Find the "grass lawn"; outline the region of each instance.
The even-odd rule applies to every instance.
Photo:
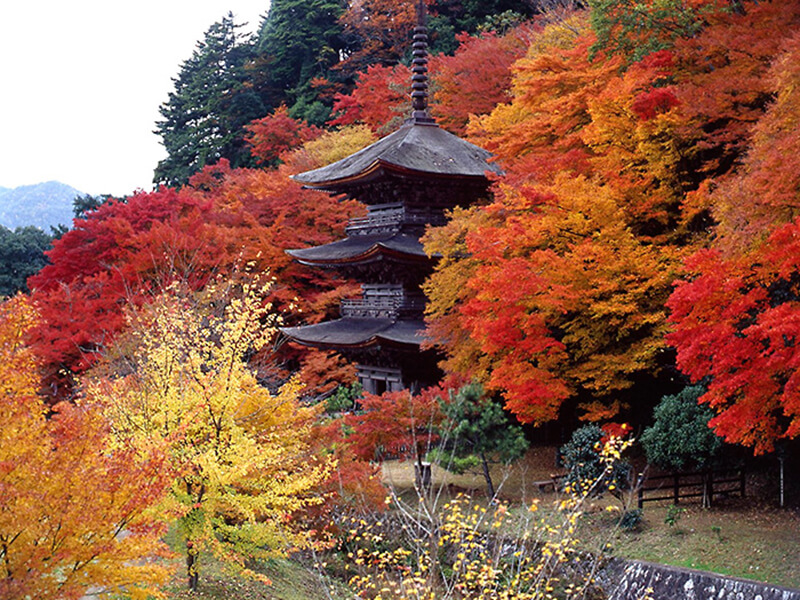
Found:
[[[709,571],[800,589],[800,518],[795,511],[764,506],[746,499],[728,499],[712,509],[703,509],[698,504],[686,505],[677,522],[671,526],[665,523],[669,505],[645,504],[644,519],[640,532],[616,532],[611,542],[614,551],[617,555]]]
[[[263,563],[257,570],[267,576],[271,581],[270,585],[244,577],[232,575],[223,570],[217,561],[207,556],[203,556],[198,590],[195,594],[188,590],[183,570],[178,569],[165,591],[169,600],[323,600],[330,598],[321,579],[316,573],[300,563],[285,559],[276,559]],[[341,593],[334,593],[332,598],[343,598],[352,597]]]

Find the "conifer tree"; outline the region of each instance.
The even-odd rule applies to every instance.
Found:
[[[345,48],[339,17],[344,7],[342,0],[273,0],[267,17],[262,25],[258,42],[258,49],[269,65],[269,80],[290,106],[291,117],[307,120],[314,125],[322,125],[329,116],[330,108],[317,99],[312,86],[313,78],[329,78],[331,67],[336,64]]]
[[[159,110],[163,120],[157,122],[156,132],[161,138],[168,155],[155,169],[154,182],[171,186],[185,184],[191,175],[199,171],[205,166],[226,158],[233,167],[249,166],[252,162],[248,147],[244,141],[244,125],[268,112],[259,96],[248,82],[247,66],[255,57],[254,45],[248,37],[240,34],[231,12],[221,20],[210,27],[190,58],[182,64],[178,77],[174,79],[175,89]]]

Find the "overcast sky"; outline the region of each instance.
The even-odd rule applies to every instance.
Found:
[[[255,31],[269,7],[269,0],[8,0],[0,9],[0,187],[14,187],[54,180],[73,186],[84,193],[122,195],[141,189],[151,190],[153,169],[165,153],[154,130],[160,104],[166,101],[182,62],[189,58],[198,40],[212,24],[232,10],[237,23],[249,22],[248,30]]]

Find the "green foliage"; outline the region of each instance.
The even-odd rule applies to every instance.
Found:
[[[601,51],[624,56],[631,62],[637,61],[651,53],[669,48],[676,39],[681,37],[688,38],[698,33],[702,25],[703,10],[696,8],[696,4],[682,0],[655,0],[633,3],[626,0],[587,0],[591,11],[591,23],[598,39],[590,50],[591,56]]]
[[[600,427],[594,424],[588,424],[574,431],[570,441],[562,447],[560,451],[563,463],[567,470],[564,482],[566,487],[586,491],[590,486],[593,494],[599,494],[607,490],[618,496],[621,490],[628,486],[628,475],[630,468],[627,462],[620,460],[613,461],[611,470],[607,467],[608,463],[601,454],[604,439],[606,435]]]
[[[0,225],[0,297],[13,296],[17,291],[28,291],[26,283],[27,278],[41,270],[48,262],[44,252],[51,247],[52,238],[40,229],[32,226],[19,227],[12,231]]]
[[[332,395],[326,399],[326,412],[331,413],[338,413],[348,411],[354,408],[357,400],[362,397],[363,390],[360,383],[356,382],[349,386],[339,385]]]
[[[655,423],[650,427],[646,428],[641,437],[641,442],[645,450],[648,462],[663,469],[674,470],[695,469],[707,466],[722,449],[722,441],[709,426],[709,421],[715,414],[709,406],[698,404],[698,399],[706,392],[702,386],[685,387],[679,394],[664,396],[654,411]]]
[[[681,516],[686,510],[672,503],[668,508],[664,521],[670,528],[676,526]]]
[[[460,1],[448,0],[437,0],[435,3],[434,12],[450,21],[452,29],[457,33],[466,32],[472,34],[487,29],[486,25],[496,23],[498,16],[502,20],[505,15],[515,14],[524,17],[531,17],[537,9],[535,3],[522,0],[464,0]]]
[[[324,115],[311,85],[313,78],[330,78],[330,70],[339,60],[340,54],[345,48],[339,17],[344,9],[343,0],[273,0],[267,17],[260,30],[257,45],[259,53],[263,55],[269,65],[269,85],[286,99],[291,108],[291,117],[303,119],[312,124],[322,125],[328,115]]]
[[[434,455],[443,466],[456,473],[461,472],[478,464],[482,464],[489,494],[494,497],[494,487],[489,474],[488,463],[490,457],[495,457],[505,464],[511,463],[523,456],[529,445],[520,426],[511,424],[501,406],[486,396],[482,384],[472,383],[462,387],[446,401],[441,401],[441,407],[445,417],[439,429],[442,442]]]
[[[507,10],[501,13],[488,15],[483,23],[478,27],[478,31],[483,33],[488,32],[494,32],[501,35],[522,24],[526,18],[524,14],[511,10]]]
[[[619,524],[620,528],[625,531],[635,531],[640,527],[643,516],[643,510],[638,508],[636,509],[625,510],[620,519]]]
[[[75,196],[72,204],[74,217],[78,219],[85,218],[86,214],[98,208],[105,203],[112,199],[111,195],[105,194],[94,196],[87,194]]]
[[[244,125],[255,119],[266,115],[267,109],[258,95],[247,82],[249,77],[247,67],[255,57],[255,46],[248,38],[239,34],[231,13],[211,26],[189,59],[183,63],[168,100],[159,110],[163,120],[157,122],[155,132],[161,137],[168,156],[158,163],[153,182],[173,186],[187,183],[190,176],[208,165],[216,163],[222,158],[228,159],[233,167],[251,166],[252,158],[244,141]]]

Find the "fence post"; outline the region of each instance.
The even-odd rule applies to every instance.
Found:
[[[703,475],[704,481],[704,491],[703,500],[704,508],[711,508],[713,503],[713,471],[709,469],[705,471]]]

